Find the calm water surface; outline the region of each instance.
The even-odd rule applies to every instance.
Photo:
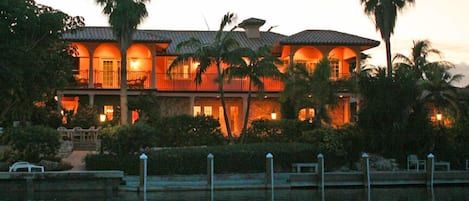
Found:
[[[15,193],[0,193],[0,201],[469,201],[469,186],[461,187],[437,187],[432,190],[428,190],[424,187],[388,188],[374,188],[369,192],[363,189],[328,189],[323,193],[315,189],[289,190],[275,190],[274,192],[261,190],[238,190],[214,191],[212,197],[210,192],[199,191],[155,192],[151,192],[146,194],[133,192],[118,192],[111,195],[107,195],[102,192],[55,192]]]

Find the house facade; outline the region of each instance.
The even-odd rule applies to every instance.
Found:
[[[180,42],[185,41],[193,37],[197,38],[203,42],[210,43],[216,35],[216,31],[137,30],[133,37],[133,43],[127,51],[127,79],[129,99],[145,93],[152,93],[158,95],[162,116],[168,116],[181,114],[202,115],[209,115],[219,120],[223,131],[225,121],[229,121],[234,134],[240,134],[247,104],[248,79],[234,79],[230,81],[226,80],[224,85],[226,101],[229,119],[225,120],[219,98],[218,85],[213,81],[217,78],[216,67],[210,68],[204,73],[201,84],[197,84],[194,80],[198,65],[197,61],[190,60],[180,64],[168,74],[168,68],[172,62],[181,52],[176,52],[176,47]],[[85,27],[77,32],[64,34],[63,39],[70,42],[77,48],[76,63],[73,70],[76,85],[57,91],[59,110],[75,110],[82,105],[91,105],[97,107],[104,121],[113,120],[119,105],[120,83],[120,65],[121,61],[119,47],[110,27]],[[328,30],[307,30],[288,36],[269,31],[261,31],[261,26],[266,22],[260,19],[250,18],[238,25],[245,30],[234,31],[232,36],[244,47],[255,49],[264,45],[272,45],[272,53],[284,62],[278,67],[283,73],[290,63],[303,63],[312,72],[321,58],[326,57],[331,60],[332,68],[332,79],[348,78],[352,72],[360,70],[360,56],[362,51],[378,46],[378,41],[340,32]],[[251,104],[249,120],[262,119],[281,118],[279,97],[284,85],[281,81],[264,78],[265,89],[262,97],[254,98]],[[329,109],[334,125],[341,125],[347,123],[351,120],[355,102],[353,95],[346,92],[341,92],[339,104]],[[298,119],[305,120],[314,118],[314,108],[304,108],[298,112]],[[134,122],[139,117],[138,112],[132,110],[130,116]]]

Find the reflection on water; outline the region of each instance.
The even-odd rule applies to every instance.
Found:
[[[212,192],[208,191],[188,191],[160,192],[149,192],[144,195],[143,193],[129,192],[117,192],[111,195],[107,195],[103,192],[47,192],[23,193],[10,193],[0,192],[0,201],[60,201],[64,200],[71,201],[168,201],[275,201],[358,201],[454,201],[469,201],[469,187],[457,187],[449,186],[447,187],[438,187],[431,190],[424,187],[384,188],[372,188],[371,191],[364,189],[349,188],[345,189],[327,189],[323,192],[316,189],[275,190],[275,192],[262,190],[236,190],[216,191]]]

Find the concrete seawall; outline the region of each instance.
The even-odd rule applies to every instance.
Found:
[[[64,172],[46,172],[42,173],[38,172],[33,173],[19,172],[0,172],[0,191],[7,192],[12,192],[21,191],[25,192],[46,191],[105,191],[111,193],[114,191],[141,191],[140,176],[124,176],[123,171],[66,171]],[[149,176],[147,180],[147,191],[176,191],[199,190],[210,190],[208,183],[207,175],[170,175],[168,176]],[[385,186],[423,186],[428,185],[428,177],[425,172],[405,171],[398,171],[382,172],[370,172],[370,183],[371,187]],[[254,173],[250,174],[214,174],[214,190],[249,189],[264,189],[268,188],[267,181],[265,173]],[[317,173],[274,173],[274,188],[278,189],[303,188],[319,188],[321,184],[321,180]],[[328,188],[355,187],[363,187],[365,183],[364,177],[361,172],[326,172],[324,175],[324,186]],[[442,185],[469,185],[469,171],[437,171],[434,175],[433,183],[435,186]]]
[[[121,171],[68,171],[60,172],[51,171],[49,172],[0,172],[0,191],[6,191],[10,192],[19,191],[25,192],[44,191],[81,191],[94,190],[110,192],[118,190],[119,185],[121,185],[125,174]]]
[[[175,175],[173,176],[149,176],[147,180],[147,191],[170,191],[193,190],[209,190],[209,188],[206,175]],[[414,186],[418,185],[423,186],[427,185],[427,177],[425,172],[394,171],[390,172],[370,172],[370,184],[372,187],[383,186]],[[214,190],[245,189],[267,189],[265,173],[256,173],[254,174],[216,174],[214,177]],[[320,187],[320,180],[317,174],[313,173],[276,173],[274,176],[274,188],[316,188]],[[365,183],[362,172],[326,172],[324,178],[324,187],[363,187]],[[434,185],[469,185],[469,171],[445,171],[443,172],[435,172],[434,179]],[[127,191],[141,191],[139,176],[126,176],[124,179],[125,185],[120,186],[118,190]]]

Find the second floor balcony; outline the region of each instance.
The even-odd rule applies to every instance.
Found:
[[[153,74],[148,71],[127,71],[127,85],[129,89],[155,89],[159,91],[175,91],[182,92],[203,91],[214,92],[219,90],[216,80],[218,76],[214,73],[206,73],[202,75],[202,83],[198,84],[195,81],[195,74],[174,74],[170,77],[165,73],[159,73]],[[89,79],[90,76],[89,71],[83,70],[85,71],[78,71],[74,76],[76,83],[70,88],[113,89],[120,89],[121,76],[119,71],[93,71],[92,75],[93,79]],[[234,78],[233,80],[224,80],[224,91],[241,92],[247,92],[249,89],[249,78]],[[283,81],[269,78],[262,78],[265,92],[278,92],[283,90]],[[259,91],[257,87],[253,86],[251,91]],[[155,80],[155,86],[152,86],[152,80]]]

